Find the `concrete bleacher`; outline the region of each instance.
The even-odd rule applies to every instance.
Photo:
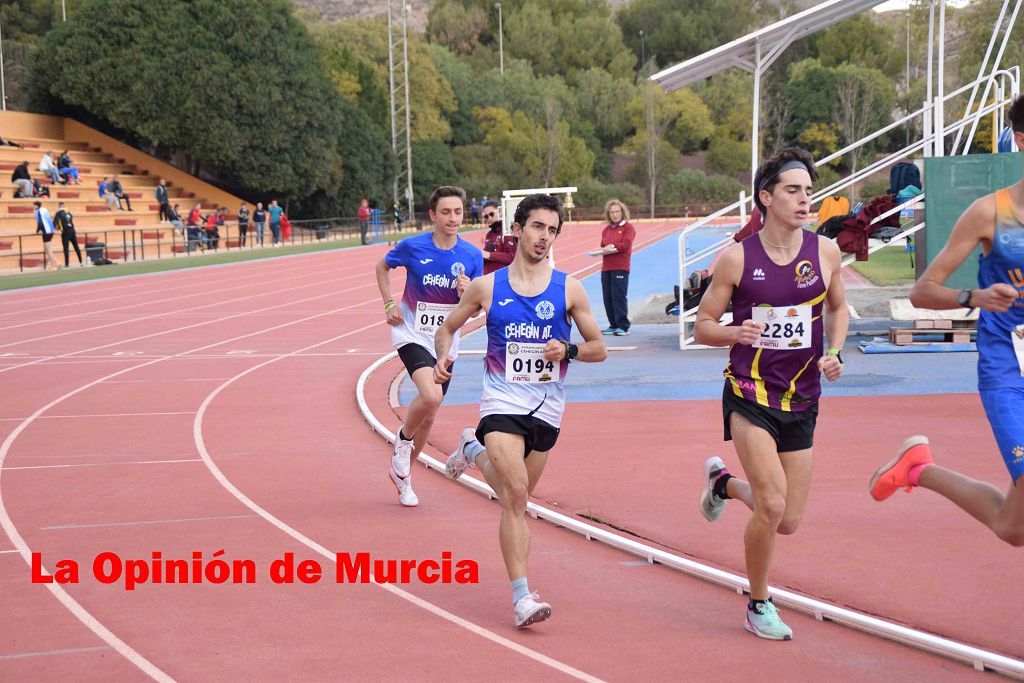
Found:
[[[234,220],[236,211],[242,200],[159,160],[71,119],[3,110],[0,114],[0,137],[23,145],[24,150],[0,145],[0,273],[42,267],[42,240],[36,233],[33,198],[14,198],[15,188],[9,177],[17,164],[28,160],[30,173],[50,188],[51,198],[41,200],[53,216],[60,201],[73,213],[80,245],[102,242],[106,244],[108,258],[113,260],[162,258],[186,251],[180,237],[175,238],[170,224],[159,222],[159,207],[154,196],[160,177],[166,180],[171,205],[178,204],[183,220],[197,201],[205,214],[219,207],[227,208],[229,222]],[[44,152],[52,151],[55,160],[66,148],[79,171],[81,184],[55,185],[37,167]],[[132,211],[112,211],[98,194],[99,182],[116,174],[132,204]],[[59,262],[63,263],[59,235],[53,241]],[[224,239],[222,246],[236,246],[237,242],[230,244]]]

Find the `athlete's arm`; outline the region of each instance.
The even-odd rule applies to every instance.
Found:
[[[697,313],[694,334],[695,341],[700,344],[711,346],[728,346],[735,343],[752,344],[760,335],[764,325],[749,320],[743,321],[742,325],[721,325],[720,320],[726,311],[735,287],[739,284],[743,269],[743,248],[737,244],[727,248],[717,266],[715,274],[708,289],[703,296]]]
[[[820,261],[828,266],[831,273],[823,309],[825,317],[825,334],[828,340],[828,348],[842,349],[848,332],[849,322],[849,309],[846,302],[844,285],[841,277],[842,255],[838,245],[831,240],[820,238]],[[836,356],[827,354],[818,359],[818,370],[823,373],[829,381],[837,381],[842,373],[842,364]]]
[[[385,305],[386,323],[393,326],[400,325],[403,321],[403,316],[401,311],[397,305],[388,306],[389,301],[396,305],[392,297],[388,272],[390,269],[386,262],[383,258],[375,265],[375,270],[376,278],[381,297]]]
[[[599,328],[590,309],[589,302],[583,287],[578,281],[570,277],[566,277],[567,310],[570,317],[575,323],[581,335],[585,339],[584,343],[578,346],[578,354],[574,360],[588,362],[600,362],[605,360],[607,356],[607,349]],[[565,358],[566,346],[561,342],[569,340],[558,340],[550,339],[544,350],[545,360],[560,361]]]
[[[912,289],[909,298],[915,307],[937,310],[961,308],[957,298],[960,291],[944,286],[945,281],[968,257],[985,237],[991,239],[989,231],[994,229],[996,219],[994,198],[990,195],[974,202],[961,216],[956,223],[948,241]],[[974,289],[969,304],[987,311],[1003,312],[1009,309],[1018,295],[1016,288],[1004,283],[996,283],[985,289]]]
[[[436,363],[434,369],[434,379],[437,384],[442,384],[451,379],[449,353],[455,334],[468,320],[482,309],[487,295],[490,289],[493,278],[484,277],[471,281],[462,295],[459,303],[436,332],[434,342]]]

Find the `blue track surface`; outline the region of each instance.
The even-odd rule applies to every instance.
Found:
[[[607,361],[600,364],[572,363],[567,382],[567,399],[571,402],[716,399],[721,396],[727,353],[725,349],[680,351],[678,347],[678,327],[674,325],[633,325],[630,337],[605,337],[608,347],[636,346],[635,350],[611,352]],[[824,383],[825,396],[858,396],[975,393],[977,353],[913,354],[888,354],[866,355],[857,350],[857,343],[865,339],[850,338],[844,351],[845,375],[837,384]],[[636,254],[632,261],[629,300],[639,303],[651,294],[669,292],[678,277],[676,265],[678,234],[673,234]],[[461,356],[445,403],[450,405],[477,404],[480,398],[483,367],[481,354]],[[584,278],[583,282],[600,328],[607,325],[603,310],[599,274]],[[482,331],[463,339],[462,351],[483,350],[486,338]],[[400,387],[399,398],[406,405],[415,395],[415,389],[407,377]],[[694,235],[708,245],[722,237],[709,231],[708,235]]]

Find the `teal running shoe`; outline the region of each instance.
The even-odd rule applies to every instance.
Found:
[[[775,606],[771,601],[756,604],[755,609],[751,609],[748,604],[745,626],[746,630],[761,638],[773,640],[791,640],[793,634],[791,629],[781,619]]]

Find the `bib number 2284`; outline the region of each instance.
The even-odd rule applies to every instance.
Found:
[[[811,306],[807,305],[794,306],[770,307],[765,306],[752,308],[752,322],[764,324],[764,330],[752,347],[779,350],[791,350],[810,348],[812,339]]]

